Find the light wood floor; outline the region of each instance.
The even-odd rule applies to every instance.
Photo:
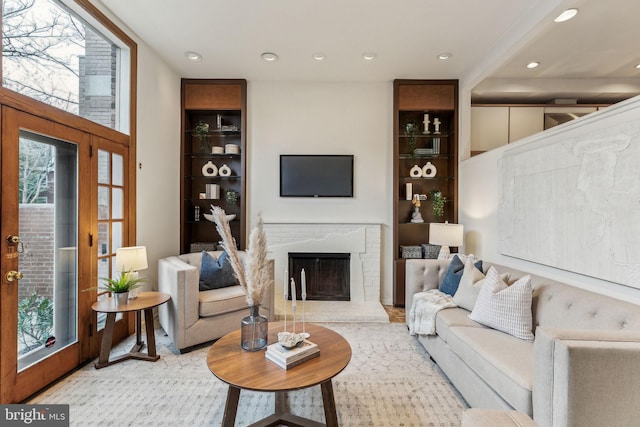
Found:
[[[405,308],[396,307],[388,305],[384,305],[386,306],[383,306],[389,317],[390,322],[395,323],[405,323]]]

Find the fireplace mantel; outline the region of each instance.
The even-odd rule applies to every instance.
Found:
[[[284,271],[287,265],[289,252],[342,252],[351,254],[351,281],[350,288],[351,300],[355,302],[379,301],[380,297],[381,232],[381,224],[375,223],[342,223],[308,222],[264,222],[270,256],[274,259],[274,265],[276,273],[275,288],[276,293],[283,293]]]

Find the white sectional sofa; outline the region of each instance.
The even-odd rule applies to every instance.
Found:
[[[472,321],[467,310],[460,308],[447,308],[436,313],[436,335],[417,335],[419,340],[471,407],[520,411],[530,415],[540,427],[556,426],[632,426],[640,424],[640,306],[618,300],[540,277],[531,274],[533,290],[532,306],[534,342],[528,342]],[[409,315],[415,293],[432,289],[437,289],[447,271],[449,260],[412,259],[406,261],[406,310]],[[509,273],[513,281],[527,273],[500,266],[493,266],[501,273]],[[491,264],[485,263],[482,269],[486,272]]]

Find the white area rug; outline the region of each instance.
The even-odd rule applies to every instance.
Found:
[[[34,398],[28,403],[51,404],[70,404],[70,425],[76,426],[220,426],[228,387],[212,375],[206,364],[208,345],[181,356],[161,329],[156,329],[157,349],[162,358],[154,363],[130,360],[98,370],[91,363]],[[356,323],[322,323],[344,336],[350,343],[353,355],[350,364],[333,381],[339,424],[343,426],[355,426],[458,427],[465,404],[422,347],[409,333],[404,324]],[[245,426],[273,413],[274,398],[272,393],[241,391],[236,426]],[[294,414],[324,422],[324,416],[320,386],[288,393],[288,404]],[[131,337],[113,350],[112,355],[128,351],[135,338]]]

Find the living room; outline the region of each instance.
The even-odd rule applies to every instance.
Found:
[[[267,223],[324,224],[366,223],[379,225],[381,231],[379,303],[393,306],[394,279],[393,212],[393,79],[458,79],[460,87],[459,106],[459,153],[458,222],[465,226],[465,243],[459,249],[495,263],[553,279],[640,305],[638,288],[603,278],[506,255],[501,251],[498,221],[500,171],[496,165],[508,146],[472,158],[471,111],[475,87],[498,72],[499,66],[518,56],[514,53],[536,39],[550,25],[544,20],[571,6],[589,10],[586,2],[554,1],[544,5],[517,5],[496,1],[487,11],[477,5],[465,13],[482,17],[503,7],[506,15],[499,25],[483,34],[480,24],[471,32],[491,47],[462,64],[434,58],[442,51],[453,50],[453,62],[471,53],[438,46],[426,55],[429,59],[406,71],[392,65],[411,61],[415,54],[403,52],[411,47],[393,47],[400,53],[390,59],[380,49],[373,60],[363,60],[360,55],[373,49],[369,46],[352,48],[353,58],[346,58],[317,42],[317,49],[326,49],[326,57],[323,61],[310,58],[316,47],[286,46],[284,40],[304,30],[304,21],[286,32],[267,28],[277,34],[270,45],[264,42],[251,47],[253,57],[244,61],[220,60],[225,54],[232,55],[231,48],[221,49],[214,60],[205,54],[208,40],[192,45],[148,39],[145,34],[167,26],[155,21],[153,10],[158,7],[154,2],[137,2],[133,5],[113,0],[105,0],[94,4],[136,41],[138,54],[136,153],[136,244],[146,246],[150,268],[142,273],[148,280],[147,290],[157,290],[159,260],[180,253],[180,137],[180,87],[182,78],[247,78],[247,229],[254,228],[259,213]],[[281,154],[345,154],[355,156],[354,197],[341,199],[285,198],[279,196],[279,159]],[[202,6],[212,21],[181,29],[195,40],[206,25],[223,25],[224,18],[242,16],[242,9],[229,5]],[[454,37],[445,26],[459,5],[430,5],[429,14],[418,3],[410,3],[422,12],[414,24],[435,22],[441,14],[443,23],[435,31]],[[562,133],[613,115],[603,111],[594,119],[582,120],[548,133],[552,141],[560,141]],[[622,80],[626,88],[611,89],[612,95],[627,99],[640,92],[636,76]],[[283,11],[285,21],[304,11],[304,6],[283,3],[272,8]],[[332,16],[338,29],[347,27],[356,14],[350,9],[343,17]],[[202,62],[186,62],[184,51],[203,50]],[[242,26],[250,27],[267,5],[255,5],[256,9]],[[179,10],[174,18],[180,22],[190,22],[195,12]],[[344,76],[332,61],[335,57],[349,64],[349,74]],[[280,58],[273,62],[262,61],[260,53],[275,51]],[[303,55],[306,61],[304,67],[290,65]],[[405,21],[410,13],[396,13],[394,20]],[[146,15],[148,22],[142,26],[134,15]],[[154,365],[138,361],[149,374]],[[570,98],[566,93],[554,92],[553,98]],[[169,57],[180,57],[181,65],[176,66]],[[537,141],[541,136],[533,136],[520,144]],[[281,271],[275,271],[280,284]]]

